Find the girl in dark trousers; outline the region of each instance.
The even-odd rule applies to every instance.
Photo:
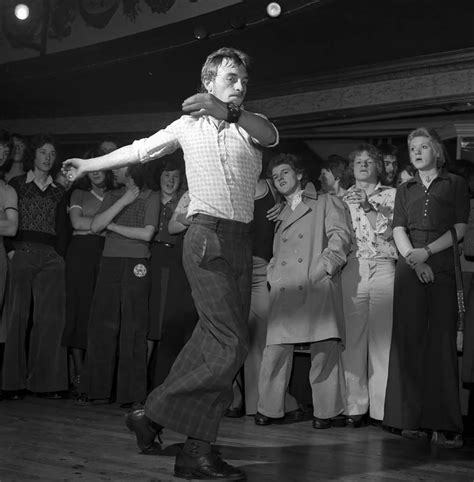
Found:
[[[52,137],[41,135],[34,138],[32,144],[34,157],[31,168],[27,173],[12,179],[9,184],[16,190],[18,197],[19,226],[17,235],[13,243],[14,253],[10,264],[8,294],[5,307],[6,311],[7,327],[3,372],[3,389],[9,391],[12,398],[21,398],[21,391],[25,389],[51,398],[61,398],[59,393],[68,389],[66,349],[60,344],[65,322],[65,295],[64,256],[67,217],[64,188],[54,182],[50,174],[56,162],[56,145]],[[25,349],[30,308],[33,302],[32,325],[28,347]]]
[[[393,330],[390,355],[388,380],[385,403],[384,425],[401,430],[401,435],[410,438],[426,437],[428,431],[432,436],[432,443],[444,447],[462,447],[463,422],[460,409],[456,341],[457,300],[451,235],[450,228],[455,227],[459,241],[463,238],[469,213],[469,197],[467,183],[459,176],[449,173],[443,168],[445,161],[441,140],[435,131],[421,127],[408,135],[408,145],[411,162],[417,170],[415,177],[399,186],[396,195],[393,224],[393,236],[400,254],[395,273]]]
[[[114,170],[116,181],[125,186],[107,193],[102,204],[91,225],[92,232],[99,233],[106,230],[106,238],[90,315],[86,359],[80,387],[84,395],[75,403],[82,404],[108,403],[112,397],[112,390],[116,364],[116,401],[125,407],[144,400],[146,396],[146,337],[148,322],[148,301],[150,286],[149,262],[150,252],[149,244],[157,225],[159,206],[159,194],[144,188],[145,178],[141,164]]]

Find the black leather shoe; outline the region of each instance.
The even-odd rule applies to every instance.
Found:
[[[3,397],[5,400],[9,400],[18,401],[23,400],[25,396],[25,391],[23,390],[11,390],[13,391],[4,390],[3,393]]]
[[[273,423],[278,423],[278,422],[283,420],[284,417],[278,418],[267,417],[259,412],[257,412],[254,417],[255,424],[261,426],[269,425]]]
[[[225,417],[232,418],[240,418],[244,416],[244,410],[240,407],[236,408],[230,408],[225,411]]]
[[[369,423],[370,427],[371,426],[378,428],[382,427],[382,420],[375,419],[371,417],[370,416],[368,424]]]
[[[359,428],[365,425],[365,415],[348,415],[350,416],[346,416],[346,425],[353,428]]]
[[[280,425],[296,423],[304,421],[307,421],[311,419],[311,412],[305,412],[301,409],[297,409],[286,413],[284,417],[276,418],[268,417],[258,412],[254,417],[255,423],[257,425],[266,425],[275,424]]]
[[[145,414],[144,409],[140,409],[136,410],[133,410],[127,413],[125,417],[126,425],[129,429],[131,431],[135,433],[137,444],[140,449],[142,454],[149,455],[158,455],[161,451],[161,442],[160,434],[163,427],[150,420]],[[155,442],[155,438],[158,438],[159,443]]]
[[[241,470],[228,464],[214,451],[207,454],[194,457],[187,454],[180,449],[176,457],[174,471],[174,475],[179,478],[192,479],[203,479],[214,480],[218,479],[233,480],[245,480],[246,476]]]
[[[280,424],[288,424],[297,423],[299,422],[311,420],[312,416],[312,412],[305,412],[301,409],[299,408],[297,409],[286,413],[282,420],[278,419],[277,418],[277,423]]]
[[[313,417],[313,422],[312,424],[314,429],[326,429],[334,427],[344,427],[346,424],[346,419],[344,415],[338,415],[328,419],[324,419],[316,417]]]

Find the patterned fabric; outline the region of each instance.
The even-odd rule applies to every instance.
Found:
[[[371,225],[367,216],[359,205],[352,204],[348,204],[352,220],[352,224],[355,236],[350,255],[360,258],[383,259],[397,259],[398,255],[392,233],[392,225],[396,191],[394,188],[383,186],[379,183],[376,187],[373,193],[368,196],[368,201],[377,213],[375,230]],[[350,193],[356,186],[352,186],[346,193]]]
[[[222,218],[248,223],[253,219],[253,209],[255,188],[261,168],[262,152],[255,139],[251,138],[249,134],[236,123],[229,124],[225,121],[217,121],[208,115],[197,118],[190,116],[184,116],[148,138],[138,140],[133,143],[141,161],[145,162],[170,153],[181,147],[184,153],[189,190],[191,201],[188,214],[202,213]],[[274,145],[278,144],[278,132],[275,127],[276,141]]]
[[[34,171],[30,170],[26,175],[26,182],[27,184],[33,182],[37,185],[40,190],[45,191],[51,184],[54,188],[58,186],[53,182],[51,175],[48,175],[44,184],[40,184],[36,179],[36,177]]]
[[[59,210],[64,209],[65,216],[65,206],[60,206],[64,201],[65,189],[61,186],[50,183],[45,190],[40,189],[36,183],[27,181],[27,174],[11,179],[10,184],[16,191],[18,195],[18,202],[19,222],[17,240],[30,240],[47,244],[55,244],[55,238],[57,234],[58,220]],[[63,224],[63,218],[60,223]]]
[[[156,422],[176,432],[211,442],[215,441],[221,418],[233,398],[232,382],[246,355],[248,344],[248,331],[247,320],[249,315],[251,270],[252,266],[250,225],[199,215],[194,218],[185,238],[183,261],[199,316],[199,321],[190,340],[181,351],[164,383],[151,392],[147,399],[145,409],[146,415]]]
[[[144,189],[132,203],[128,205],[114,218],[113,222],[119,225],[130,227],[137,227],[141,228],[150,225],[156,227],[158,223],[158,218],[160,202],[159,193]],[[128,238],[112,231],[107,231],[103,255],[104,257],[112,257],[150,258],[149,242],[142,240]],[[107,193],[98,212],[101,213],[107,210],[121,198],[125,192],[125,188],[121,188]]]
[[[298,191],[300,192],[295,193],[291,200],[291,204],[289,204],[290,207],[293,212],[302,200],[303,190]]]

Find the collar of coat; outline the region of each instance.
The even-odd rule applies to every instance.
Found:
[[[281,212],[277,219],[277,224],[276,228],[277,230],[280,226],[285,229],[312,210],[314,207],[318,198],[318,194],[313,183],[309,182],[308,181],[302,194],[302,201],[293,212],[287,204]]]

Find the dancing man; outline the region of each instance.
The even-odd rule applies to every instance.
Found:
[[[139,448],[145,453],[154,453],[159,446],[155,441],[163,426],[188,436],[183,448],[176,457],[175,476],[183,478],[222,479],[242,480],[245,476],[241,470],[226,463],[210,446],[216,439],[221,418],[232,399],[232,381],[246,356],[248,341],[247,323],[250,297],[252,261],[251,224],[253,217],[254,194],[261,167],[261,146],[271,147],[278,143],[278,133],[274,125],[261,115],[248,112],[241,107],[247,90],[249,59],[245,53],[230,48],[222,48],[208,56],[201,72],[203,92],[187,98],[182,105],[185,115],[148,138],[142,139],[96,159],[70,159],[63,164],[70,181],[88,172],[115,168],[132,163],[146,162],[182,148],[185,160],[190,199],[188,215],[192,220],[183,248],[183,262],[199,317],[199,321],[190,340],[182,350],[165,382],[148,395],[144,410],[131,411],[127,416],[127,426],[135,432]]]

